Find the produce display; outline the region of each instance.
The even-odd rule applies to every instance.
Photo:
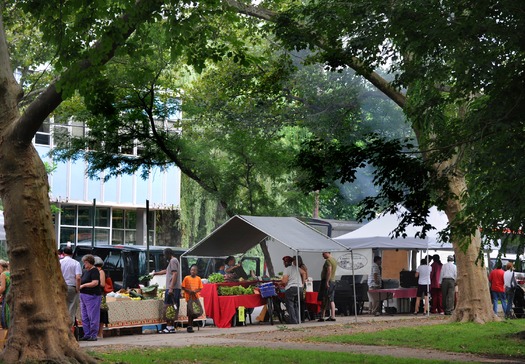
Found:
[[[106,295],[105,298],[107,301],[122,300],[126,300],[128,299],[136,301],[147,299],[156,298],[157,285],[152,285],[154,286],[146,287],[142,290],[138,289],[122,289],[117,292],[111,292]],[[156,294],[153,296],[150,294],[152,293]]]
[[[218,295],[221,296],[242,295],[254,294],[254,286],[242,287],[244,286],[219,286],[218,289]]]
[[[224,275],[220,273],[214,273],[209,275],[208,280],[209,283],[220,283],[224,282]]]

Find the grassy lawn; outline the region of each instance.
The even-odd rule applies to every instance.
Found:
[[[319,337],[313,337],[308,340],[319,342],[346,343],[357,344],[391,346],[422,348],[426,348],[452,352],[469,353],[485,355],[502,355],[514,357],[525,357],[525,340],[520,340],[517,333],[525,331],[525,320],[508,320],[500,322],[493,322],[482,325],[470,323],[451,323],[410,328],[401,328],[371,333],[363,333],[352,335],[349,327],[350,334]]]
[[[445,361],[399,358],[380,356],[304,350],[282,350],[262,348],[222,347],[192,347],[188,348],[150,348],[146,349],[101,353],[91,353],[92,356],[104,363],[116,363],[120,364],[129,363],[140,364],[153,363],[157,364],[170,363],[193,363],[222,364],[226,363],[233,364],[266,364],[270,363],[289,364],[299,363],[334,364],[344,363],[379,364],[387,363],[392,364],[429,364],[448,363]]]

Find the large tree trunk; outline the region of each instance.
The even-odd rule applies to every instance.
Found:
[[[458,271],[458,297],[457,306],[452,317],[453,320],[463,322],[470,321],[480,323],[495,321],[500,320],[493,312],[488,282],[487,269],[481,262],[476,262],[481,246],[481,237],[478,229],[476,234],[466,238],[470,240],[466,250],[461,249],[463,237],[457,236],[452,230],[452,238]],[[459,173],[453,173],[448,176],[450,190],[456,196],[461,196],[466,190],[466,184],[464,176]],[[457,215],[463,208],[459,199],[450,199],[447,203],[446,213],[449,221],[454,221]],[[448,163],[441,164],[441,168],[446,168],[455,162],[449,160]]]
[[[60,270],[48,194],[49,189],[45,169],[41,160],[33,146],[21,147],[3,142],[0,146],[0,154],[2,158],[0,165],[0,193],[3,199],[5,211],[5,227],[8,239],[8,255],[10,260],[12,283],[9,295],[7,299],[11,310],[11,323],[7,344],[1,358],[7,363],[26,361],[41,361],[61,363],[72,362],[96,362],[81,350],[72,333],[65,299],[66,295],[66,287]]]
[[[8,250],[11,272],[11,288],[6,298],[11,310],[11,320],[6,347],[0,357],[1,362],[10,363],[40,361],[61,363],[80,362],[96,362],[79,348],[69,326],[69,317],[66,305],[66,287],[60,270],[48,194],[49,189],[47,177],[43,163],[30,141],[31,137],[23,139],[20,133],[14,132],[15,126],[19,126],[20,115],[17,104],[21,96],[21,89],[15,79],[11,70],[3,24],[1,3],[0,5],[0,196],[3,201]]]

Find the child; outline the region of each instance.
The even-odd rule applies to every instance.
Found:
[[[203,286],[201,279],[197,274],[198,270],[197,265],[193,264],[190,268],[190,275],[185,277],[182,283],[181,287],[184,293],[185,299],[187,303],[193,294],[197,299],[200,297],[199,292],[202,290]],[[193,318],[188,315],[188,325],[187,330],[189,333],[193,333]]]

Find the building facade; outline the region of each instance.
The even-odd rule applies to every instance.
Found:
[[[88,132],[83,124],[72,121],[68,124],[53,124],[52,120],[44,124],[35,137],[34,144],[43,161],[57,167],[49,176],[50,190],[50,202],[60,209],[55,215],[55,228],[59,245],[69,241],[73,244],[92,243],[96,245],[109,244],[145,244],[149,236],[150,245],[155,245],[155,212],[159,210],[180,208],[181,173],[178,167],[173,166],[163,170],[159,168],[151,169],[148,179],[142,179],[139,173],[114,177],[104,182],[105,172],[100,173],[97,179],[91,179],[86,176],[87,164],[84,160],[80,160],[55,163],[49,156],[49,152],[53,147],[53,136],[57,133],[70,133],[70,135],[83,135]],[[136,155],[141,151],[135,148],[124,152]],[[148,228],[147,209],[149,213],[149,226]]]

